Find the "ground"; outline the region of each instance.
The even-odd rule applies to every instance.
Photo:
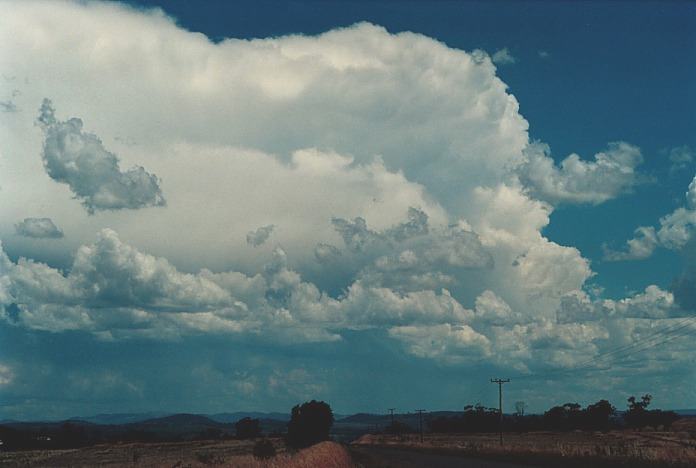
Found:
[[[506,433],[501,448],[497,434],[426,434],[422,443],[417,435],[365,435],[347,446],[332,442],[325,442],[298,452],[287,451],[281,439],[271,439],[278,453],[276,457],[266,461],[255,459],[251,454],[255,441],[219,440],[172,443],[131,443],[107,444],[71,450],[39,450],[19,452],[0,452],[0,466],[55,467],[188,467],[220,466],[258,468],[413,468],[417,467],[438,468],[462,467],[479,468],[520,468],[526,466],[562,466],[566,468],[589,466],[600,468],[612,466],[635,467],[649,467],[668,466],[677,467],[696,466],[696,429],[693,425],[677,424],[671,432],[649,431],[565,432]]]

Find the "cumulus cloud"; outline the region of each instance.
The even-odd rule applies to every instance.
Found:
[[[54,223],[50,218],[26,218],[14,226],[17,233],[22,236],[34,238],[48,238],[52,239],[61,238],[65,235]]]
[[[548,145],[541,143],[531,144],[525,151],[525,159],[518,169],[519,178],[535,197],[549,202],[553,204],[564,203],[581,204],[585,203],[597,205],[632,190],[641,180],[637,168],[643,160],[639,147],[623,142],[610,143],[606,151],[595,154],[593,162],[582,160],[578,154],[572,154],[566,158],[557,166],[551,157]]]
[[[693,178],[685,194],[685,206],[677,209],[659,220],[660,225],[658,230],[651,226],[642,226],[635,229],[635,237],[626,241],[626,248],[621,251],[615,251],[605,246],[605,260],[611,261],[632,260],[638,260],[650,257],[657,247],[662,247],[674,250],[680,250],[690,242],[696,229],[696,177]]]
[[[257,247],[264,244],[268,239],[273,231],[275,227],[274,225],[267,225],[258,228],[254,231],[247,232],[246,238],[247,244],[248,244],[254,247]]]
[[[165,204],[157,177],[138,165],[122,173],[117,156],[105,149],[101,141],[96,135],[84,132],[82,120],[75,118],[64,121],[56,120],[54,107],[50,100],[44,98],[37,121],[44,130],[45,136],[43,154],[44,165],[48,175],[55,181],[68,184],[75,195],[90,213],[100,210],[134,209],[150,206],[161,206]]]
[[[596,322],[557,323],[557,310],[570,294],[578,294],[593,271],[576,248],[559,245],[542,236],[555,203],[599,203],[631,189],[640,153],[628,144],[616,144],[590,162],[572,156],[558,167],[543,148],[528,147],[527,123],[489,55],[455,49],[416,33],[392,34],[380,26],[363,23],[313,36],[296,35],[254,40],[227,39],[214,43],[202,35],[184,30],[159,11],[132,10],[116,3],[62,3],[14,2],[0,18],[0,68],[33,78],[22,99],[37,103],[48,93],[65,112],[83,117],[95,134],[85,132],[81,119],[58,120],[50,102],[44,105],[38,120],[45,131],[41,142],[32,122],[17,119],[2,160],[17,171],[0,171],[0,184],[11,197],[0,197],[0,220],[22,219],[17,207],[36,210],[49,203],[70,236],[51,252],[68,256],[67,247],[77,251],[74,262],[62,270],[31,259],[12,260],[0,254],[0,296],[9,325],[52,331],[83,330],[107,341],[135,337],[163,339],[193,334],[227,334],[283,342],[340,341],[347,331],[380,328],[414,354],[453,363],[471,362],[471,356],[521,369],[544,365],[567,366],[597,352],[619,333]],[[284,248],[268,256],[246,247],[247,234],[270,222],[284,228],[272,234]],[[164,203],[156,173],[167,183],[167,210],[122,210]],[[65,196],[66,185],[95,216],[89,216]],[[23,155],[37,153],[43,142],[45,164]],[[63,184],[45,184],[45,171]],[[149,169],[120,169],[140,162]],[[31,57],[61,57],[38,61]]]
[[[500,49],[493,53],[491,57],[492,62],[498,65],[506,65],[513,64],[517,62],[516,58],[511,54],[507,47]]]
[[[659,243],[655,229],[651,226],[640,226],[634,232],[634,237],[626,242],[627,248],[623,251],[613,251],[607,245],[603,245],[604,259],[608,261],[640,260],[650,257]]]
[[[620,322],[631,319],[666,320],[678,315],[672,294],[651,285],[644,293],[617,301],[593,301],[580,291],[564,294],[555,319],[514,308],[492,290],[485,290],[476,297],[474,309],[467,309],[447,288],[433,289],[441,280],[420,289],[404,271],[418,267],[418,255],[412,249],[402,250],[394,265],[380,257],[370,266],[338,297],[331,297],[288,266],[288,255],[280,248],[275,249],[262,271],[254,275],[231,271],[216,273],[205,270],[195,273],[181,273],[165,259],[144,253],[121,241],[114,231],[104,230],[94,243],[80,248],[68,273],[25,258],[12,263],[4,254],[0,257],[0,299],[5,306],[3,317],[8,324],[53,332],[80,330],[92,333],[100,340],[113,340],[133,338],[168,339],[194,334],[243,334],[277,342],[320,342],[340,340],[346,330],[383,329],[409,353],[451,364],[480,363],[482,359],[498,365],[509,365],[526,372],[539,368],[572,366],[605,348],[613,330],[621,330]],[[378,282],[368,273],[378,268],[385,277]],[[402,243],[433,235],[430,230],[425,234],[393,242]],[[443,268],[448,261],[441,259],[430,266]],[[568,355],[568,349],[583,351],[576,355]],[[397,232],[398,223],[384,232]],[[16,308],[15,314],[8,311],[10,303]]]

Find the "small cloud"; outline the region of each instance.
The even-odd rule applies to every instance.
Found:
[[[544,50],[539,50],[538,53],[538,57],[542,59],[546,59],[550,58],[550,53]]]
[[[0,386],[8,385],[9,384],[13,381],[14,375],[11,368],[10,367],[3,364],[0,364]]]
[[[10,100],[5,100],[7,101],[0,101],[0,111],[3,112],[17,112],[18,109],[14,102]]]
[[[106,149],[101,141],[96,135],[84,132],[82,119],[72,118],[66,121],[59,121],[55,115],[55,110],[50,100],[44,98],[37,121],[45,132],[43,159],[47,174],[54,180],[68,185],[90,214],[100,210],[136,209],[150,206],[164,206],[166,203],[161,191],[158,178],[138,165],[126,171],[120,170],[118,157]]]
[[[248,232],[246,236],[247,245],[248,244],[254,247],[258,247],[265,243],[273,231],[275,227],[274,225],[268,225],[257,228],[257,230]]]
[[[616,261],[639,260],[645,259],[651,256],[659,244],[656,231],[653,227],[647,226],[641,226],[634,231],[634,237],[626,242],[627,249],[623,251],[616,251],[612,250],[606,245],[602,246],[604,254],[604,260],[613,262]]]
[[[517,62],[516,58],[512,56],[508,48],[507,47],[502,49],[497,50],[491,57],[492,62],[498,65],[504,65],[513,64]]]
[[[663,154],[667,154],[671,163],[670,172],[675,172],[686,169],[693,163],[696,158],[696,152],[687,145],[682,145],[684,146],[675,147],[668,150],[662,150]]]
[[[16,224],[15,227],[17,234],[25,237],[36,238],[48,238],[55,239],[64,237],[63,231],[58,228],[50,218],[26,218],[21,222]]]

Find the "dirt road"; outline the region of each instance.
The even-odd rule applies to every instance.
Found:
[[[494,468],[529,468],[534,465],[525,465],[446,454],[438,454],[393,448],[389,448],[370,446],[351,446],[349,450],[354,461],[366,468]]]

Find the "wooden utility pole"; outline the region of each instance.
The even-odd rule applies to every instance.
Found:
[[[419,416],[419,426],[420,438],[420,442],[423,443],[424,439],[422,416],[422,414],[427,410],[423,409],[417,409],[416,412]]]
[[[497,383],[499,387],[499,431],[500,445],[503,446],[503,421],[502,398],[502,384],[510,382],[510,379],[489,379],[493,383]]]
[[[388,410],[390,413],[391,425],[392,431],[394,428],[394,410],[397,408],[389,408]]]

